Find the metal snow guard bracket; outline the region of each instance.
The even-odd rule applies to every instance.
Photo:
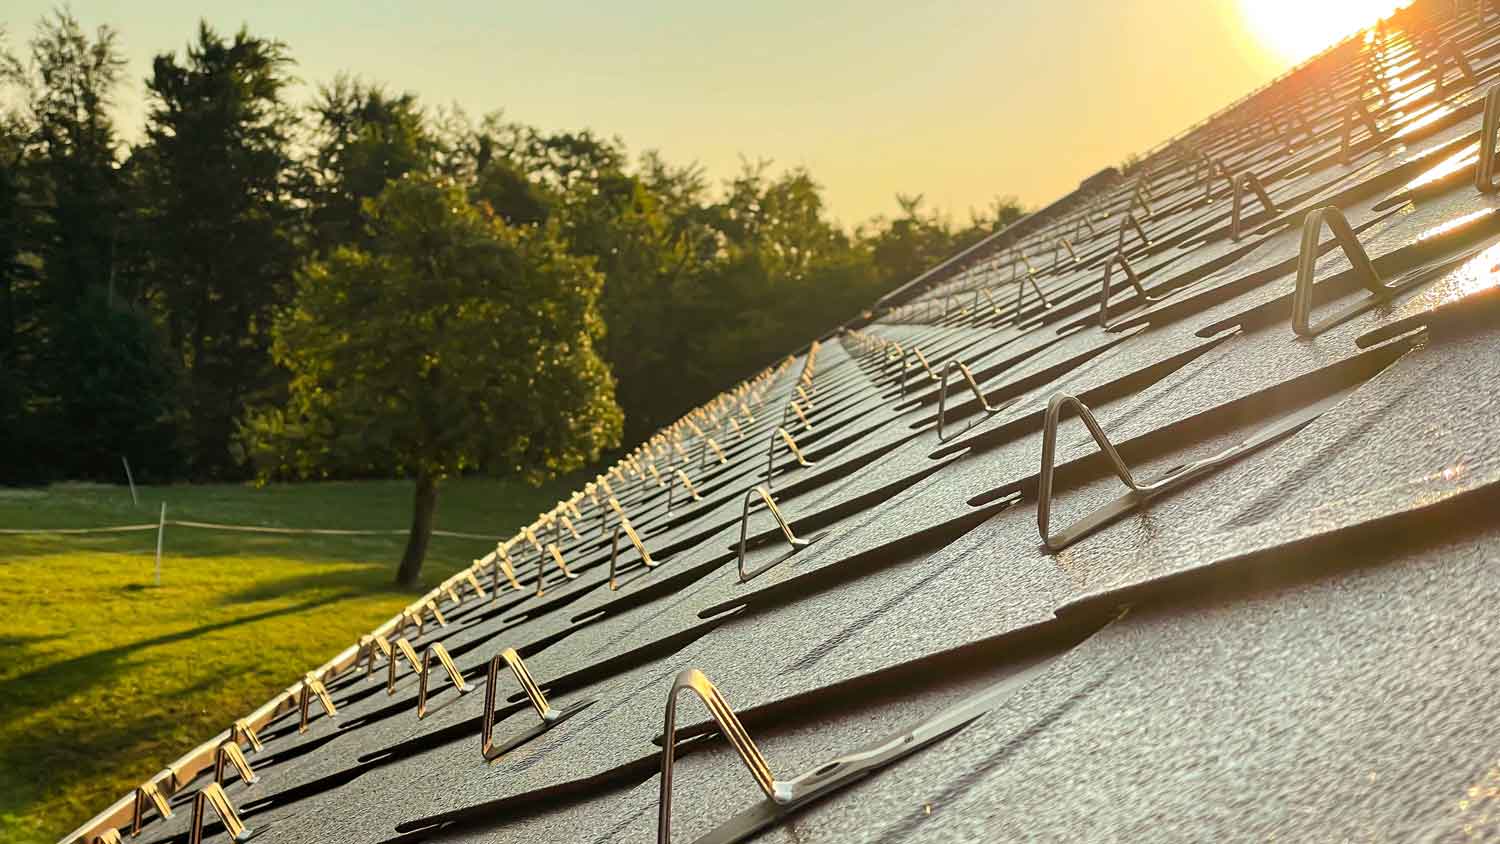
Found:
[[[807,539],[798,538],[780,511],[768,489],[763,486],[757,486],[747,491],[743,499],[740,538],[737,553],[739,579],[741,583],[745,583],[785,561],[803,549],[824,538],[829,535],[826,531]],[[752,571],[747,571],[745,567],[745,558],[748,520],[752,495],[760,495],[763,502],[772,515],[790,546],[789,550],[771,562],[763,564]]]
[[[491,660],[488,667],[481,738],[482,755],[486,761],[497,761],[507,753],[544,734],[595,703],[598,698],[590,698],[572,703],[561,709],[552,706],[530,674],[523,660],[514,648],[506,648]],[[540,723],[500,744],[495,743],[493,737],[499,672],[502,663],[509,666],[540,718]]]
[[[689,690],[703,702],[719,729],[750,772],[766,799],[735,815],[699,840],[694,844],[734,844],[771,825],[805,805],[964,728],[993,707],[995,700],[987,694],[945,711],[911,729],[874,744],[829,761],[789,780],[776,779],[768,762],[726,700],[702,672],[695,668],[680,672],[672,686],[665,710],[658,821],[658,844],[670,844],[672,781],[676,744],[676,709],[680,691]]]
[[[1138,481],[1088,407],[1075,396],[1058,392],[1049,402],[1045,415],[1039,480],[1037,517],[1039,533],[1047,549],[1059,551],[1104,527],[1163,492],[1182,485],[1200,474],[1227,464],[1251,452],[1296,432],[1313,421],[1338,400],[1337,394],[1303,408],[1263,428],[1240,443],[1211,456],[1179,466],[1148,482]],[[1126,494],[1088,514],[1056,534],[1049,533],[1054,479],[1055,442],[1060,414],[1067,405],[1075,409],[1116,474],[1128,489]]]

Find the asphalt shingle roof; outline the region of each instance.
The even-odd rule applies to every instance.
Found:
[[[1500,112],[1500,17],[1422,1],[1368,37],[1352,39],[1150,154],[1128,172],[1107,174],[885,298],[877,310],[700,409],[533,526],[576,577],[521,535],[503,547],[521,587],[511,589],[492,552],[473,567],[488,595],[434,593],[446,625],[415,603],[423,628],[382,626],[382,638],[447,649],[471,690],[460,697],[434,662],[426,718],[416,717],[417,673],[402,659],[389,695],[386,660],[359,646],[320,670],[338,710],[330,719],[315,702],[304,733],[292,698],[274,701],[251,719],[266,747],[248,756],[259,781],[228,780],[224,791],[246,825],[271,842],[645,841],[657,837],[664,714],[679,671],[697,667],[719,688],[782,787],[800,773],[835,776],[871,747],[883,765],[787,813],[768,799],[696,697],[681,695],[671,818],[675,840],[862,841],[1324,839],[1500,840],[1500,743],[1493,709],[1500,681],[1500,292],[1500,198],[1476,187],[1476,161],[1496,150],[1481,131],[1487,99]],[[594,702],[493,763],[480,753],[487,665],[506,647],[516,648],[555,707]],[[1291,319],[1308,215],[1329,205],[1343,211],[1380,278],[1366,279],[1323,232],[1311,321],[1342,320],[1310,337],[1293,333]],[[1049,404],[1061,393],[1080,399],[1141,485],[1170,478],[1162,491],[1130,491],[1072,408],[1058,417],[1050,531],[1054,535],[1107,507],[1111,517],[1048,547],[1037,514]],[[192,797],[212,780],[201,750],[158,781],[177,806],[171,819],[145,809],[142,844],[187,840]],[[495,735],[504,741],[542,724],[513,674],[499,671]],[[743,517],[747,492],[768,480],[786,529],[759,505]],[[127,800],[68,840],[131,824]],[[623,532],[612,494],[653,559],[649,568]],[[1275,207],[1265,209],[1245,174],[1253,174]],[[1110,285],[1108,328],[1100,320],[1102,284]],[[1244,225],[1233,236],[1236,184]]]

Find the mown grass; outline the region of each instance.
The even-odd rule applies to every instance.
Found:
[[[18,844],[55,841],[138,783],[275,694],[404,606],[414,596],[391,583],[405,537],[275,536],[167,527],[160,587],[153,584],[155,532],[61,536],[0,536],[0,841]],[[154,522],[164,500],[169,519],[300,528],[403,529],[410,519],[410,483],[373,481],[268,486],[218,485],[141,488],[138,508],[125,487],[67,484],[40,490],[0,490],[0,528],[64,528]],[[515,483],[466,478],[443,486],[437,516],[438,529],[488,535],[507,533],[562,497],[569,483],[534,489]],[[484,541],[435,537],[423,573],[430,585],[488,550]]]

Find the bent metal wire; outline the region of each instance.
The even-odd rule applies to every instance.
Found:
[[[1045,413],[1038,490],[1037,521],[1039,533],[1046,547],[1052,551],[1059,551],[1109,524],[1163,492],[1185,484],[1201,474],[1224,465],[1295,432],[1313,421],[1337,401],[1337,396],[1324,398],[1269,424],[1241,442],[1214,455],[1173,468],[1151,481],[1138,481],[1088,406],[1072,395],[1060,393],[1052,396]],[[1057,427],[1061,413],[1068,406],[1076,411],[1116,475],[1128,489],[1126,494],[1091,512],[1056,534],[1050,532],[1051,509],[1053,502]]]
[[[739,581],[745,583],[794,556],[798,552],[808,547],[827,536],[827,532],[820,533],[808,539],[798,538],[776,504],[769,490],[763,486],[756,486],[746,492],[743,500],[737,556]],[[746,570],[745,564],[748,524],[752,497],[758,495],[773,517],[791,549],[769,562],[761,565],[750,571]]]
[[[765,799],[747,808],[697,840],[696,844],[734,844],[773,824],[800,807],[919,750],[966,727],[995,705],[994,697],[983,694],[943,712],[913,728],[818,765],[803,774],[784,780],[775,778],[769,762],[725,698],[703,672],[693,667],[678,673],[666,702],[661,754],[658,817],[658,844],[670,843],[673,776],[677,742],[677,710],[680,693],[688,690],[702,702],[721,732],[750,773]]]
[[[596,702],[598,698],[588,698],[574,702],[561,709],[553,707],[534,680],[518,652],[513,648],[506,648],[490,661],[487,673],[481,736],[481,749],[484,760],[491,762],[499,760],[506,754],[558,726]],[[494,738],[498,680],[502,664],[509,668],[521,686],[532,707],[541,722],[517,735],[497,743]]]

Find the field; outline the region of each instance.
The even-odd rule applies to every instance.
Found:
[[[153,584],[156,532],[0,537],[0,841],[16,844],[55,841],[128,790],[340,651],[414,598],[391,583],[405,536],[285,536],[167,527],[159,587]],[[0,528],[70,528],[155,522],[162,501],[169,519],[296,528],[401,529],[409,522],[411,485],[403,482],[368,481],[267,486],[229,485],[141,487],[138,508],[124,486],[68,484],[33,490],[0,489]],[[554,503],[573,483],[561,482],[539,489],[494,480],[462,479],[441,488],[437,529],[487,535],[508,533]],[[485,541],[434,536],[423,579],[430,585],[490,549]]]

